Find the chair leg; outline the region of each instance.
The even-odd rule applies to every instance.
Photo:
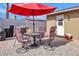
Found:
[[[41,41],[41,37],[40,40],[40,45],[42,42]]]
[[[52,46],[54,45],[51,45],[52,41],[51,43],[52,40],[48,40],[50,41],[47,43],[48,44],[44,46],[44,49],[51,51],[55,50],[56,49]]]
[[[14,47],[16,43],[16,38],[13,45],[13,47]]]
[[[30,50],[28,49],[30,48],[26,47],[23,46],[19,48],[15,51],[18,53],[26,53],[26,52]]]
[[[44,41],[40,38],[40,39],[39,41],[42,46],[44,43]]]
[[[49,42],[48,45],[51,46],[51,42]]]
[[[48,43],[48,44],[43,46],[44,49],[50,51],[51,51],[55,50],[51,44],[52,43]]]
[[[53,43],[51,41],[55,39],[55,35],[53,35],[53,38],[49,40],[49,41],[48,45],[52,47],[54,47],[50,44]]]
[[[22,43],[22,47],[19,48],[15,51],[18,53],[24,53],[28,51],[29,51],[29,47],[25,46],[25,43]]]

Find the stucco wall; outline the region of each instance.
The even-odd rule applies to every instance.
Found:
[[[73,41],[75,38],[75,40],[79,39],[79,10],[73,10],[75,11],[70,11],[62,14],[65,16],[64,23],[64,27],[65,33],[70,34],[73,36]],[[55,15],[49,15],[47,19],[48,19],[47,24],[47,32],[51,26],[54,25],[55,25],[55,19],[56,15],[59,15],[57,14]],[[61,14],[60,13],[60,15],[61,15]]]
[[[47,25],[46,29],[47,35],[51,27],[56,25],[55,16],[51,15],[47,17],[48,21],[47,19]]]
[[[66,13],[65,14],[65,20],[64,21],[65,33],[72,34],[74,40],[75,38],[75,40],[79,39],[79,10],[75,10],[77,11],[73,11]],[[67,15],[69,15],[69,20],[67,19]]]

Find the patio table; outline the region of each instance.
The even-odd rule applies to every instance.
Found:
[[[33,33],[27,34],[29,33],[25,33],[23,34],[28,35],[33,38],[33,44],[30,45],[33,47],[38,47],[38,44],[36,42],[36,38],[38,38],[38,36],[40,40],[40,34],[41,33]]]

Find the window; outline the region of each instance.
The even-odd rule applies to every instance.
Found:
[[[58,25],[61,26],[63,25],[63,19],[59,19],[61,20],[58,20]]]

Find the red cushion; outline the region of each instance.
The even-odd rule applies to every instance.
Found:
[[[69,35],[65,35],[65,37],[67,40],[71,40],[73,37]]]

